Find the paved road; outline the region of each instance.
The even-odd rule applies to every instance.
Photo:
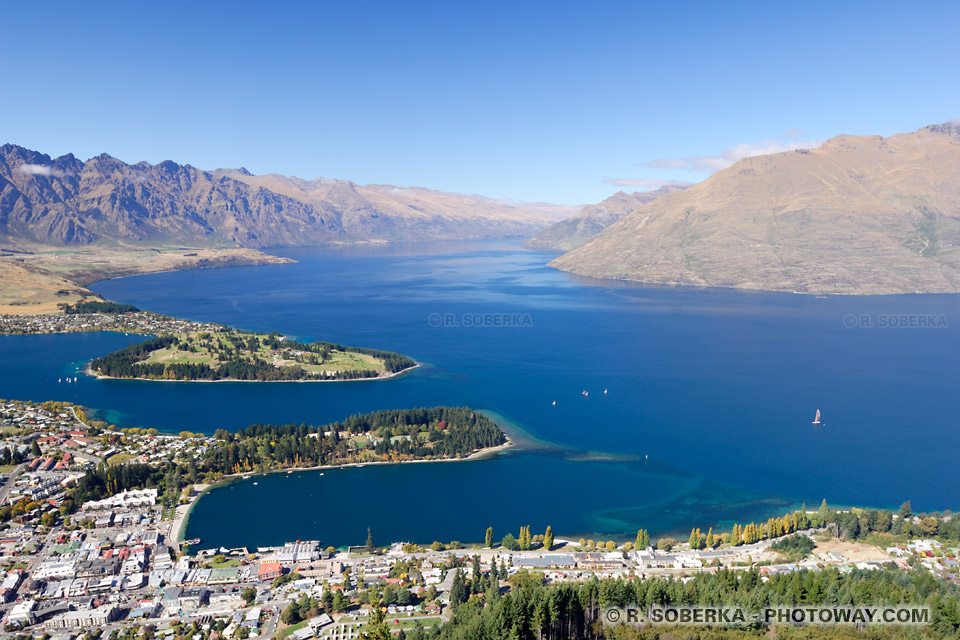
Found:
[[[26,465],[25,463],[21,463],[12,471],[8,479],[0,490],[0,504],[4,504],[6,503],[11,490],[20,474],[21,474]]]

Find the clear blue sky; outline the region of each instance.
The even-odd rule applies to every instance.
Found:
[[[545,2],[314,2],[301,4],[258,2],[5,2],[0,9],[0,36],[5,56],[0,68],[0,142],[12,142],[54,155],[71,152],[84,159],[105,151],[127,162],[173,160],[207,169],[243,166],[254,172],[329,177],[570,204],[596,202],[622,187],[609,181],[700,180],[742,149],[774,149],[844,133],[888,135],[960,116],[959,2],[831,2],[575,3]]]

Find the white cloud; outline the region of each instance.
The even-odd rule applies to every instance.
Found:
[[[702,155],[678,158],[657,159],[641,163],[643,167],[665,169],[681,169],[710,173],[730,166],[743,158],[817,147],[822,142],[814,140],[800,140],[798,130],[792,130],[777,138],[764,140],[756,143],[744,143],[732,146],[724,150],[718,155]]]
[[[51,167],[47,166],[26,163],[19,165],[16,169],[16,171],[28,175],[38,175],[47,176],[52,175],[53,171]]]
[[[606,179],[603,183],[619,186],[627,186],[646,187],[651,189],[655,189],[663,187],[687,187],[692,185],[693,183],[685,181],[649,179],[617,178],[613,179]]]

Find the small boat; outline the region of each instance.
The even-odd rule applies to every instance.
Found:
[[[58,378],[58,383],[62,383],[62,378]]]
[[[584,397],[588,397],[589,394],[588,393],[585,389],[584,391],[583,389],[582,394]]]
[[[821,413],[819,409],[816,411],[815,420],[811,423],[814,425],[818,425],[822,424],[821,419]]]
[[[185,539],[183,543],[186,545],[196,545],[200,543],[202,539],[198,538],[193,538],[195,539],[186,540]]]
[[[359,464],[358,463],[357,468],[363,468],[364,466],[363,464]]]
[[[324,473],[322,472],[318,475],[323,476],[324,476]]]
[[[607,394],[608,392],[609,391],[605,388],[603,392],[603,394]]]
[[[254,482],[253,485],[256,486],[258,485],[258,482]]]
[[[556,401],[553,401],[552,404],[554,406],[556,405]]]

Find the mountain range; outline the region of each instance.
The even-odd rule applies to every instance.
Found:
[[[960,124],[953,122],[888,137],[840,135],[815,148],[746,158],[685,190],[667,194],[646,204],[550,264],[557,268],[582,275],[673,285],[691,285],[838,294],[877,294],[960,291]]]
[[[551,225],[526,242],[526,246],[533,248],[562,251],[568,251],[581,245],[614,223],[632,213],[644,205],[663,195],[687,188],[679,185],[670,185],[644,192],[627,193],[620,191],[596,205],[586,205],[574,215]]]
[[[255,176],[243,169],[203,170],[171,161],[129,164],[103,153],[84,162],[70,154],[56,158],[8,143],[0,148],[0,236],[50,245],[83,245],[106,239],[138,243],[175,242],[203,242],[215,245],[256,248],[376,241],[406,241],[528,236],[576,211],[572,208],[545,204],[515,203],[483,197],[385,185],[358,185],[349,181],[320,178],[310,180],[274,175]]]

